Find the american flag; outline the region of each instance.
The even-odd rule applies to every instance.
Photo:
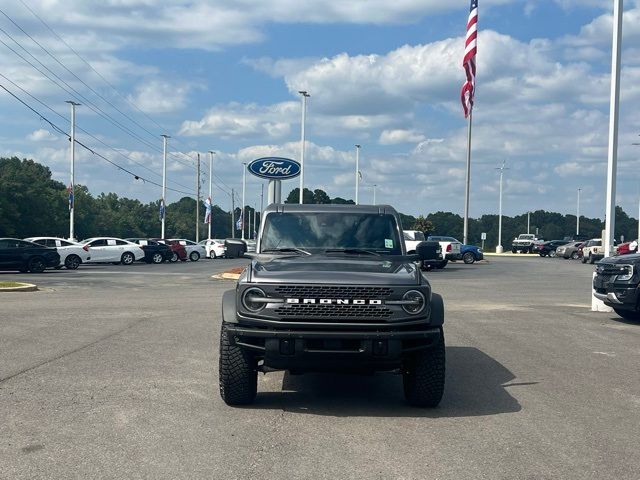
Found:
[[[241,214],[236,223],[236,230],[242,230],[243,228],[243,213],[241,210]]]
[[[165,217],[165,206],[164,201],[162,198],[160,201],[159,216],[159,220],[162,221]]]
[[[205,214],[205,218],[204,223],[207,224],[211,223],[212,206],[211,197],[208,197],[205,201],[205,207],[206,209]]]
[[[466,75],[466,80],[462,87],[461,94],[461,100],[464,112],[465,118],[469,116],[473,107],[475,88],[476,65],[477,41],[478,0],[471,0],[470,9],[467,25],[465,45],[465,51],[463,61],[463,65]]]

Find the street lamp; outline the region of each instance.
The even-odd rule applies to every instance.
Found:
[[[581,188],[577,188],[577,210],[576,231],[576,236],[579,236],[580,232],[580,200]]]
[[[245,203],[246,178],[247,163],[242,162],[242,166],[243,164],[242,194],[241,217],[241,226],[242,228],[241,239],[245,241],[245,218],[244,220]]]
[[[299,203],[303,205],[304,176],[304,165],[305,143],[305,133],[306,111],[306,107],[307,99],[311,95],[306,91],[299,91],[298,93],[301,95],[302,105],[301,133],[301,151],[300,158],[301,162],[300,181]]]
[[[502,205],[503,183],[503,178],[504,170],[509,170],[505,166],[505,161],[503,160],[502,166],[495,169],[500,171],[499,190],[499,223],[498,244],[496,248],[496,253],[503,253],[503,249],[501,241],[502,237]]]
[[[73,241],[75,240],[75,225],[74,221],[75,205],[75,138],[76,116],[76,107],[81,104],[70,100],[65,102],[71,105],[71,112],[70,155],[71,162],[70,171],[70,183],[68,191],[69,204],[70,218],[69,216],[70,226],[70,230],[69,239]]]

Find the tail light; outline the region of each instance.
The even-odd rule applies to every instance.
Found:
[[[453,251],[452,250],[452,246],[453,245],[449,244],[448,243],[446,251],[449,252]]]
[[[89,250],[89,245],[85,245],[82,247],[84,251],[88,252]]]

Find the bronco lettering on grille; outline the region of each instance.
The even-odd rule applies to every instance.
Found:
[[[312,298],[286,298],[286,304],[311,304],[332,305],[330,304],[339,305],[382,305],[384,301],[377,299],[336,299],[318,298],[320,299]]]

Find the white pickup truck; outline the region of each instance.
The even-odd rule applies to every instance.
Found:
[[[415,254],[417,245],[422,242],[429,240],[434,240],[430,237],[425,239],[424,233],[420,231],[410,230],[403,230],[405,246],[407,254]],[[448,261],[444,256],[446,249],[442,248],[442,255],[439,260],[436,261],[422,262],[422,269],[429,270],[435,267],[435,268],[442,269],[447,265]],[[439,242],[441,247],[443,246],[442,242]]]
[[[604,246],[601,238],[597,238],[588,240],[583,246],[583,252],[582,263],[588,263],[592,264],[599,260],[604,259]],[[617,252],[618,247],[616,242],[614,239],[614,252]]]
[[[520,252],[525,253],[534,253],[535,247],[543,242],[539,239],[533,234],[521,234],[513,240],[511,250],[513,254]]]

